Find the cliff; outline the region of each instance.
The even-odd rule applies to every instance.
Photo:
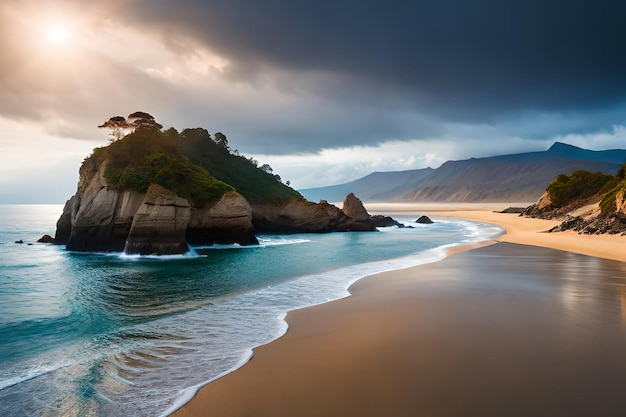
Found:
[[[216,243],[236,243],[244,245],[258,243],[254,235],[254,228],[251,221],[251,209],[245,198],[233,191],[225,193],[217,203],[194,207],[185,199],[157,184],[150,184],[146,193],[130,190],[116,190],[109,187],[103,175],[107,167],[104,163],[94,172],[82,168],[77,192],[66,204],[57,225],[55,244],[65,244],[68,250],[83,251],[123,251],[133,254],[161,254],[184,253],[188,251],[187,241],[197,244],[210,245]]]
[[[176,193],[157,184],[150,184],[146,193],[129,190],[115,190],[108,187],[103,173],[106,169],[106,164],[102,164],[93,174],[82,169],[77,193],[66,204],[57,225],[55,240],[56,244],[65,244],[68,250],[83,251],[124,251],[130,254],[167,254],[184,253],[189,250],[188,244],[201,245],[236,243],[242,245],[258,244],[254,232],[279,233],[316,233],[376,230],[371,218],[359,199],[352,194],[347,195],[342,209],[323,201],[316,203],[294,198],[282,203],[255,203],[252,207],[243,196],[235,191],[226,192],[217,203],[196,207]]]
[[[569,176],[561,174],[547,186],[546,190],[536,203],[527,208],[522,214],[523,216],[540,218],[562,220],[561,224],[549,231],[559,231],[572,230],[586,234],[619,234],[626,235],[626,164],[624,164],[614,176],[582,171],[576,171]]]
[[[114,141],[108,146],[96,149],[82,164],[76,193],[66,204],[57,225],[55,243],[65,245],[69,251],[123,251],[133,254],[171,254],[188,252],[190,245],[211,245],[216,243],[245,245],[258,244],[255,232],[290,232],[371,231],[375,229],[369,215],[360,201],[352,193],[347,197],[342,210],[325,202],[317,204],[306,201],[299,193],[281,182],[268,165],[258,167],[257,162],[231,151],[223,134],[216,132],[217,141],[212,139],[205,129],[187,129],[179,134],[174,128],[163,132],[153,118],[132,133]],[[120,117],[114,117],[102,126],[118,126]]]

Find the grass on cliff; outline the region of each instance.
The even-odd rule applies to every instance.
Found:
[[[592,173],[582,170],[575,171],[570,175],[561,174],[547,186],[546,190],[548,193],[552,202],[555,207],[562,207],[579,200],[585,200],[597,195],[601,196],[600,206],[602,213],[606,213],[612,210],[615,206],[615,195],[622,189],[626,189],[626,181],[625,177],[626,169],[625,163],[615,175],[604,174],[600,172]]]
[[[607,183],[606,191],[600,203],[601,212],[605,214],[615,210],[616,206],[616,197],[619,192],[626,189],[626,163],[618,171],[613,180],[608,185]]]
[[[96,148],[91,156],[85,160],[81,169],[81,175],[90,176],[96,172],[102,163],[106,163],[105,178],[109,186],[115,189],[130,189],[142,192],[146,191],[150,183],[156,183],[176,193],[198,207],[218,201],[226,191],[236,190],[251,202],[281,202],[293,197],[303,198],[298,192],[280,182],[278,177],[257,167],[254,161],[230,152],[226,144],[213,141],[205,129],[188,129],[179,134],[174,128],[164,132],[154,128],[142,128],[105,147]]]

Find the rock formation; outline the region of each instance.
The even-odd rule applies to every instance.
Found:
[[[543,194],[537,202],[523,211],[522,216],[554,220],[560,220],[561,224],[549,230],[549,232],[558,232],[572,230],[584,234],[626,234],[626,203],[624,199],[626,192],[626,188],[622,188],[613,193],[598,194],[589,198],[575,199],[562,206],[555,204],[547,191]]]
[[[369,214],[366,210],[361,201],[353,193],[349,193],[344,200],[342,211],[346,218],[343,221],[340,227],[340,230],[351,231],[372,231],[376,230]]]
[[[294,198],[278,203],[257,203],[251,207],[247,200],[235,191],[226,192],[218,202],[200,207],[195,207],[172,191],[156,184],[151,184],[146,193],[130,190],[116,190],[109,187],[105,178],[106,162],[96,167],[82,166],[77,192],[66,204],[58,222],[54,240],[56,244],[65,244],[68,250],[83,251],[123,251],[134,254],[165,254],[184,253],[189,250],[188,243],[196,245],[210,245],[216,243],[258,244],[254,231],[280,233],[318,233],[338,231],[376,231],[374,223],[360,200],[351,193],[346,197],[342,210],[324,200],[316,204],[302,199]]]
[[[127,239],[124,251],[128,254],[139,254],[143,255],[150,254],[160,255],[185,253],[190,250],[185,240],[185,233],[191,217],[191,206],[187,200],[179,197],[175,193],[156,184],[151,184],[148,189],[143,202],[134,215],[131,228]]]
[[[47,234],[46,234],[36,241],[39,243],[44,243],[53,244],[55,243],[55,239],[51,236]]]
[[[420,216],[416,221],[416,223],[421,224],[430,224],[434,223],[428,216],[422,215],[424,216]]]
[[[83,166],[81,170],[77,193],[66,204],[57,225],[55,240],[56,244],[66,244],[68,250],[85,251],[123,251],[132,222],[133,217],[144,198],[144,194],[133,191],[119,191],[110,189],[107,185],[104,175],[106,164],[102,164],[97,170],[91,171]]]
[[[254,234],[254,227],[252,223],[252,210],[247,200],[237,192],[228,192],[222,197],[218,203],[207,209],[191,208],[191,218],[186,233],[187,242],[194,244],[206,244],[207,242],[224,243],[236,243],[242,245],[259,244]]]
[[[376,227],[391,227],[396,226],[400,228],[405,228],[404,224],[401,223],[395,220],[391,217],[390,216],[378,215],[373,215],[372,217],[371,215],[371,220],[375,228]]]
[[[94,169],[82,166],[77,192],[66,204],[57,225],[55,244],[66,245],[67,250],[84,251],[124,251],[145,254],[183,253],[189,250],[186,239],[195,244],[209,245],[215,243],[228,243],[251,244],[257,243],[252,222],[251,209],[245,198],[235,192],[226,193],[218,203],[201,208],[191,207],[188,201],[155,184],[150,185],[148,194],[130,190],[115,190],[108,187],[105,177],[106,163]]]
[[[252,204],[252,222],[258,231],[273,233],[321,233],[337,231],[341,232],[350,231],[376,231],[372,221],[359,199],[351,193],[347,197],[342,210],[324,200],[314,203],[299,199],[292,199],[282,204]]]
[[[123,251],[135,254],[166,254],[183,253],[189,250],[189,245],[210,245],[216,243],[245,245],[258,244],[254,232],[294,232],[375,231],[372,220],[359,199],[352,194],[347,196],[342,210],[324,201],[317,204],[306,201],[300,193],[285,184],[265,166],[258,167],[256,162],[230,151],[225,140],[214,141],[204,128],[186,129],[179,133],[173,128],[163,132],[150,115],[150,123],[139,126],[126,136],[116,138],[107,146],[98,148],[83,162],[76,194],[67,202],[57,224],[54,242],[74,251]],[[133,120],[138,112],[127,117]]]

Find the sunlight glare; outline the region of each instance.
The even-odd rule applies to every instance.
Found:
[[[48,43],[57,45],[66,44],[70,41],[71,37],[71,32],[67,26],[62,24],[53,24],[46,28],[45,33],[45,38]]]

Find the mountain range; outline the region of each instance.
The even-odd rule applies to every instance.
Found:
[[[337,185],[299,190],[310,201],[341,201],[347,193],[353,192],[365,201],[476,202],[534,202],[542,195],[550,181],[560,174],[569,174],[577,170],[614,174],[626,161],[626,150],[620,149],[593,151],[556,141],[548,150],[446,162],[436,169],[428,168],[414,170],[387,172],[376,172],[351,182]]]

